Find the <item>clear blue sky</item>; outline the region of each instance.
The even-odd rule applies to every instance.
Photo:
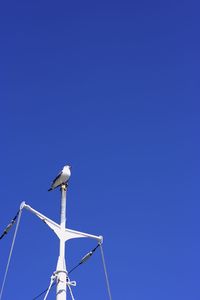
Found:
[[[199,210],[200,149],[199,134],[200,130],[199,75],[200,66],[199,17],[200,1],[137,1],[89,1],[43,1],[7,0],[0,3],[0,123],[1,153],[0,226],[2,230],[15,214],[22,200],[55,220],[59,221],[59,191],[47,192],[51,181],[66,162],[73,166],[67,202],[68,227],[104,236],[104,247],[110,278],[113,300],[197,300],[200,296],[200,231]],[[4,292],[4,300],[30,300],[48,285],[50,276],[56,267],[58,251],[58,240],[39,219],[24,211]],[[70,280],[77,280],[77,286],[74,290],[75,299],[88,299],[103,300],[107,298],[101,262],[100,253],[96,252],[91,260],[73,273]],[[96,245],[92,240],[70,241],[67,245],[67,264],[69,269],[88,251]],[[0,242],[0,279],[2,279],[12,238],[13,231]],[[54,289],[48,299],[55,299]]]

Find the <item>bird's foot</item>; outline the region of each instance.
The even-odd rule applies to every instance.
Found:
[[[60,187],[61,191],[63,188],[66,192],[68,185],[68,183],[62,183]]]

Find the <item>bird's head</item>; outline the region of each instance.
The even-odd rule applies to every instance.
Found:
[[[65,165],[66,168],[71,169],[71,166],[69,165]]]

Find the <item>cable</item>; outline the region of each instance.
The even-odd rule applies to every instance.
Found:
[[[17,214],[15,219],[18,217],[16,226],[14,234],[13,239],[11,246],[9,255],[7,264],[6,269],[4,276],[3,281],[1,288],[0,296],[0,300],[2,299],[3,289],[4,291],[4,286],[5,284],[8,271],[11,258],[14,246],[17,233],[19,225],[22,212],[22,210],[21,208]],[[15,220],[13,221],[15,222]]]
[[[42,296],[43,294],[47,292],[49,288],[47,288],[38,295],[31,300],[35,300]],[[50,289],[57,283],[55,282],[51,285]]]
[[[84,256],[79,263],[68,272],[68,276],[71,273],[78,267],[89,259],[100,245],[99,243],[98,245]],[[47,288],[31,300],[35,300],[42,296],[43,294],[47,292],[49,288]],[[50,289],[57,283],[55,282],[51,285]]]
[[[84,256],[78,264],[71,269],[68,273],[69,274],[72,272],[78,267],[82,264],[86,262],[93,254],[100,245],[99,243],[98,245]]]
[[[112,300],[111,292],[110,287],[109,281],[108,279],[108,275],[106,267],[104,254],[103,252],[103,248],[101,243],[99,243],[101,252],[102,259],[104,270],[106,282],[108,294],[109,295],[109,299]]]
[[[19,214],[20,210],[19,210],[15,216],[8,225],[5,229],[0,237],[1,240],[6,234],[7,234],[14,224]]]

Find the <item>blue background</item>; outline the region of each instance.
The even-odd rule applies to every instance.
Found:
[[[200,26],[199,12],[200,6],[198,1],[137,1],[89,1],[40,1],[8,0],[0,3],[0,84],[1,190],[0,227],[2,231],[17,211],[21,201],[25,201],[33,207],[59,223],[60,191],[46,192],[52,180],[66,163],[72,164],[72,173],[67,199],[67,220],[69,228],[104,236],[104,247],[113,298],[117,300],[135,299],[140,300],[173,300],[200,299],[200,261],[199,256],[200,246],[199,235],[200,231],[199,210],[200,147],[199,138],[200,120],[199,88],[200,50],[199,34]],[[56,267],[58,252],[58,239],[41,221],[24,210],[5,288],[3,299],[31,300],[48,286],[50,277]],[[77,286],[74,290],[75,299],[108,299],[99,250],[88,262],[72,273],[71,280],[77,280]],[[93,240],[71,240],[67,245],[67,264],[69,269],[75,265],[84,254],[97,245]],[[13,230],[0,243],[0,278],[2,282]],[[48,298],[55,299],[55,287]]]

